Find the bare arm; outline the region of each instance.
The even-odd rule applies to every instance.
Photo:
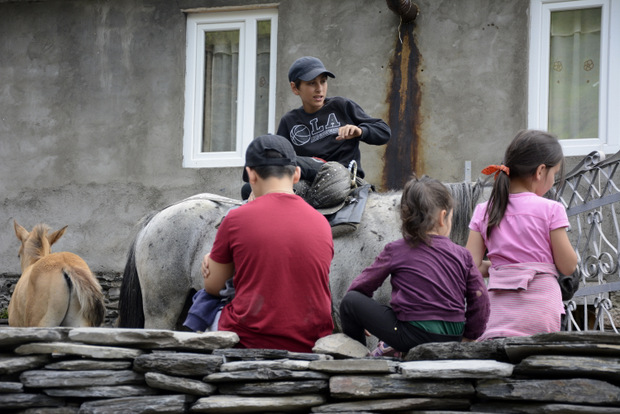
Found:
[[[554,262],[559,272],[565,275],[571,275],[574,271],[576,267],[578,259],[573,247],[570,242],[565,228],[558,228],[550,232],[550,238]]]
[[[488,269],[490,265],[489,261],[483,261],[486,251],[486,247],[483,239],[480,233],[472,230],[470,230],[468,239],[466,247],[472,255],[475,264],[481,273],[483,277],[488,277]]]
[[[234,263],[221,264],[211,259],[209,254],[204,256],[201,269],[204,280],[204,284],[206,292],[215,296],[219,296],[219,292],[225,287],[227,280],[233,277],[234,271]]]

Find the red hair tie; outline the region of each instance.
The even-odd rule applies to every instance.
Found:
[[[501,171],[505,172],[508,177],[509,175],[509,169],[507,166],[503,165],[489,165],[481,171],[483,174],[488,175],[495,174],[494,178],[497,179],[497,177]]]

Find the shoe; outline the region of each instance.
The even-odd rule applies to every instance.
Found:
[[[402,358],[402,352],[396,350],[392,347],[379,340],[377,348],[370,353],[370,356],[375,357],[389,357]]]

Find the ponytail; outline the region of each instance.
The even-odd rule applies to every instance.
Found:
[[[499,170],[495,176],[495,181],[485,214],[487,221],[487,239],[490,235],[493,228],[498,227],[504,216],[508,205],[510,192],[510,183],[511,179],[530,177],[534,175],[539,165],[544,165],[549,169],[563,162],[563,155],[561,145],[555,136],[545,131],[533,130],[521,130],[516,135],[506,150],[502,166],[496,166]],[[563,164],[560,171],[561,181],[563,178]]]
[[[508,175],[504,173],[500,173],[496,177],[490,197],[487,206],[485,214],[487,218],[487,239],[490,235],[491,231],[494,227],[499,226],[499,224],[503,218],[506,211],[509,199],[510,183],[510,179]]]

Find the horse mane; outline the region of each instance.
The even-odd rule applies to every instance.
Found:
[[[454,202],[454,206],[451,233],[450,238],[456,243],[463,246],[466,244],[469,232],[469,224],[473,211],[483,194],[487,181],[478,179],[474,184],[466,182],[444,183],[450,192]],[[392,199],[394,208],[400,209],[400,198],[402,194],[402,190],[392,191],[381,193],[373,193],[384,199]],[[401,223],[399,221],[398,226],[400,230]],[[397,214],[401,215],[399,209]]]
[[[24,256],[29,258],[32,264],[46,255],[46,246],[49,251],[49,242],[46,237],[49,230],[49,226],[42,224],[36,224],[25,243],[23,252]]]
[[[464,182],[458,183],[447,183],[445,184],[450,190],[454,203],[452,226],[450,238],[456,243],[465,246],[469,233],[469,223],[475,207],[478,203],[480,198],[483,194],[485,181],[478,180],[473,185]]]

